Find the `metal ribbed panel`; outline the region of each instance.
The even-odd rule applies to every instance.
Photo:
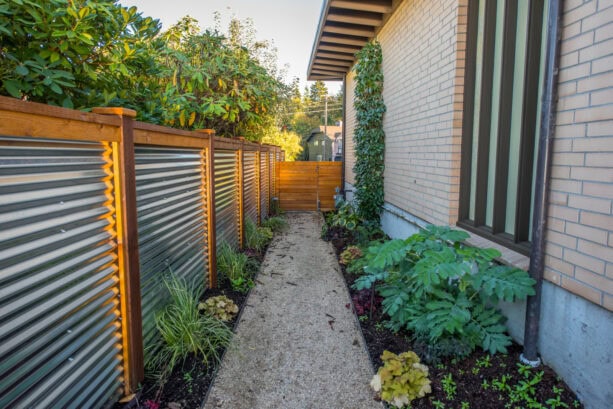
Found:
[[[275,159],[274,152],[269,152],[270,173],[269,178],[270,176],[270,198],[276,196],[275,175],[275,166],[276,164]]]
[[[151,346],[158,335],[155,325],[155,313],[163,308],[168,301],[168,293],[163,283],[163,278],[171,272],[189,282],[204,285],[207,275],[206,215],[202,180],[203,170],[203,163],[200,150],[164,148],[144,146],[136,146],[135,151],[139,248],[141,279],[143,338],[146,353],[145,362],[151,351]]]
[[[244,203],[243,206],[245,219],[250,219],[253,223],[257,223],[257,188],[258,190],[256,172],[257,161],[256,152],[250,151],[244,151],[243,170],[244,188],[243,193],[244,197],[243,199]]]
[[[275,186],[275,190],[274,191],[277,198],[279,197],[279,187],[277,177],[277,170],[279,166],[279,162],[281,161],[281,155],[279,151],[278,150],[275,154],[275,171],[273,174],[273,182]]]
[[[238,246],[238,211],[238,157],[236,151],[219,150],[215,150],[214,155],[215,177],[215,197],[216,237],[218,245],[225,242],[233,246]]]
[[[101,407],[120,393],[123,372],[116,237],[113,209],[112,151],[107,144],[0,137],[0,407],[22,408]]]
[[[268,206],[269,202],[269,176],[268,155],[266,152],[262,152],[260,156],[260,212],[261,221],[268,217],[269,210]]]

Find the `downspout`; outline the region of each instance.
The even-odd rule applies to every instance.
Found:
[[[343,98],[343,103],[342,126],[341,131],[342,155],[341,162],[342,160],[341,171],[341,184],[340,189],[344,200],[347,200],[345,190],[345,168],[346,164],[345,160],[346,142],[346,116],[347,108],[346,110],[347,97],[346,93],[347,87],[348,74],[346,74],[343,80],[342,86]]]
[[[524,350],[520,357],[521,361],[534,367],[539,366],[541,362],[537,352],[540,321],[540,314],[544,264],[544,255],[547,209],[547,195],[549,188],[551,157],[555,124],[555,105],[557,98],[558,62],[560,38],[561,33],[560,24],[562,9],[562,0],[548,0],[547,35],[547,42],[543,90],[540,117],[540,127],[536,168],[534,207],[534,212],[532,228],[532,249],[530,258],[529,273],[536,280],[535,295],[528,297],[526,310],[524,340]]]

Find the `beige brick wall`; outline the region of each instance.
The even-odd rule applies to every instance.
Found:
[[[383,69],[385,82],[383,95],[387,110],[384,120],[386,140],[385,200],[390,203],[428,222],[438,224],[454,224],[457,220],[460,155],[461,105],[461,87],[463,76],[463,56],[466,8],[448,0],[404,0],[378,34],[383,51]]]
[[[385,144],[385,200],[402,209],[428,222],[436,224],[455,224],[458,216],[461,123],[466,19],[466,0],[451,3],[447,0],[404,0],[398,7],[377,36],[383,51],[384,90],[383,95],[387,110],[384,118]],[[355,126],[355,112],[353,108],[353,77],[348,77],[346,83],[347,100],[346,117],[346,181],[354,183],[352,168],[354,163],[352,137]]]
[[[566,0],[564,8],[558,92],[559,98],[557,108],[551,188],[549,195],[550,204],[548,221],[545,276],[548,280],[609,310],[613,310],[613,29],[613,0]]]

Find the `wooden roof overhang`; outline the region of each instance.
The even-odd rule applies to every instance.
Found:
[[[374,37],[378,28],[382,25],[386,18],[393,10],[393,0],[325,0],[320,17],[317,34],[311,54],[307,76],[307,80],[342,80],[353,64],[355,59],[355,53],[361,49],[366,43]]]

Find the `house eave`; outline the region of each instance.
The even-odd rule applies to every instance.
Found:
[[[381,27],[393,10],[393,0],[325,0],[321,12],[315,41],[312,48],[307,75],[308,80],[317,80],[330,81],[343,80],[353,64],[355,59],[355,53],[374,37],[379,27]]]

